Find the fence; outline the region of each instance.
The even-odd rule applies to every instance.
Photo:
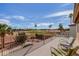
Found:
[[[22,49],[22,46],[20,44],[17,44],[17,42],[15,40],[16,40],[16,36],[17,36],[17,34],[14,34],[14,35],[7,35],[5,36],[5,40],[4,41],[5,41],[5,44],[4,45],[6,46],[4,48],[1,48],[2,44],[0,40],[0,55],[3,56],[14,53],[16,51],[20,49]],[[32,48],[28,49],[31,50],[28,52],[29,53],[42,46],[45,44],[51,41],[51,40],[54,40],[52,39],[53,36],[49,36],[47,37],[47,36],[43,36],[43,39],[40,40],[39,38],[40,36],[37,37],[35,38],[35,37],[33,38],[32,37],[29,39],[29,41],[32,40],[31,42],[34,42],[32,43],[33,45]],[[57,34],[54,37],[61,36],[61,37],[65,36],[65,37],[68,37],[69,36],[69,33],[68,32],[64,34],[61,34],[61,33],[60,34]],[[27,42],[28,40],[26,41]],[[0,39],[1,40],[1,38]],[[60,34],[61,34],[61,35]],[[28,51],[28,50],[27,51]],[[27,54],[27,53],[26,54]]]

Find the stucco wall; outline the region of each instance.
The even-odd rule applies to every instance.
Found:
[[[76,36],[75,41],[73,45],[73,47],[79,46],[79,24],[76,24]]]
[[[70,30],[69,35],[70,37],[74,37],[75,39],[76,33],[76,26],[70,26]]]

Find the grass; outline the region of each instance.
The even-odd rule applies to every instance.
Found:
[[[38,34],[41,34],[47,36],[53,36],[55,34],[52,32],[50,32],[46,30],[30,30],[26,31],[27,35],[34,36],[35,36],[36,32]]]

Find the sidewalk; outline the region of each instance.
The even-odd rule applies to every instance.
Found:
[[[55,39],[41,47],[30,53],[25,56],[51,56],[50,47],[58,48],[58,44],[61,42],[58,40],[63,39],[67,39],[69,38],[57,37]]]
[[[50,38],[46,40],[45,39],[45,44],[43,44],[43,41],[42,41],[38,43],[39,42],[35,43],[34,44],[33,46],[29,46],[25,48],[23,48],[19,50],[9,54],[6,56],[26,56],[24,55],[29,56],[50,56],[51,55],[50,52],[50,47],[53,47],[58,48],[58,44],[61,42],[59,40],[63,39],[67,40],[69,38],[63,37],[54,37]]]
[[[29,53],[30,53],[40,47],[44,45],[44,42],[42,41],[40,42],[36,42],[38,43],[34,42],[33,46],[29,46],[25,48],[23,48],[17,51],[15,51],[7,55],[8,56],[23,56]],[[50,38],[48,39],[46,39],[45,43],[47,43],[51,41],[53,39]]]
[[[12,53],[16,53],[14,52],[18,51],[22,49],[23,49],[21,45],[20,45],[16,47],[14,47],[14,48],[3,51],[3,55],[10,55],[8,54],[16,55]],[[27,42],[25,43],[26,45],[31,44],[31,42]],[[0,56],[2,53],[0,49],[0,51]],[[29,48],[29,47],[28,46],[28,48]]]
[[[6,55],[13,52],[22,48],[21,46],[19,46],[15,47],[15,48],[3,51],[3,56],[4,55]],[[2,53],[2,52],[0,52],[0,56]]]

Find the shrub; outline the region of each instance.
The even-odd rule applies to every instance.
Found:
[[[35,34],[36,38],[42,40],[44,40],[44,35],[40,34]]]
[[[27,37],[25,33],[26,32],[21,32],[17,34],[19,35],[17,36],[16,37],[16,42],[19,44],[21,44],[25,43],[26,39],[27,41]]]

